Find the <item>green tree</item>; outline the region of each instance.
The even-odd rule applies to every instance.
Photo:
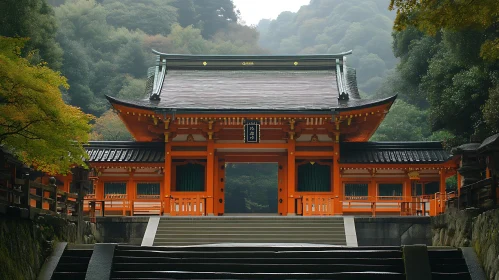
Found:
[[[426,0],[390,0],[389,10],[397,10],[397,15],[394,25],[394,29],[398,31],[403,30],[409,26],[414,26],[430,35],[436,35],[439,31],[443,29],[451,31],[462,31],[473,30],[488,34],[487,38],[482,41],[481,54],[483,58],[492,61],[499,59],[499,40],[497,31],[499,28],[499,1],[493,0],[467,1],[469,0],[444,0],[440,1]]]
[[[137,78],[145,77],[148,61],[144,47],[143,39],[146,35],[140,31],[133,32],[123,27],[115,28],[107,23],[107,17],[109,13],[103,6],[94,1],[74,0],[55,9],[60,26],[57,36],[58,41],[66,51],[64,57],[65,62],[61,71],[67,78],[71,86],[67,94],[71,104],[81,107],[85,111],[96,115],[100,115],[107,110],[109,105],[103,96],[108,95],[115,96],[124,87],[127,75]]]
[[[75,107],[66,105],[62,99],[60,87],[67,87],[66,79],[43,64],[31,65],[27,59],[20,56],[20,52],[26,40],[0,37],[0,146],[5,147],[15,154],[25,163],[45,172],[55,174],[63,174],[68,172],[72,164],[84,165],[83,159],[87,156],[81,144],[87,143],[90,130],[89,122],[92,118]]]
[[[92,128],[91,136],[91,140],[108,141],[129,141],[133,140],[133,138],[127,129],[124,124],[115,112],[111,109],[110,109],[96,119],[95,123]]]
[[[195,25],[202,30],[202,34],[204,38],[210,38],[216,33],[221,30],[226,28],[230,22],[236,23],[238,21],[239,11],[236,11],[232,0],[212,0],[208,1],[194,1],[195,9],[197,15],[196,18],[197,21]]]
[[[107,12],[107,23],[117,28],[124,27],[130,30],[139,29],[150,35],[160,34],[166,36],[170,33],[172,25],[177,22],[177,12],[173,4],[176,2],[169,0],[104,0],[102,3],[103,7]],[[181,0],[179,2],[183,2],[186,0]]]
[[[62,59],[63,51],[55,39],[57,26],[53,10],[44,0],[5,0],[0,2],[0,36],[13,37],[26,37],[31,39],[26,44],[23,50],[24,56],[29,52],[32,63],[36,64],[42,61],[47,62],[50,67],[54,69],[59,69],[62,64]]]

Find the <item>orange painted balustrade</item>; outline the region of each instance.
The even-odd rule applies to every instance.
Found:
[[[303,216],[327,216],[334,215],[334,205],[333,200],[334,200],[333,196],[327,195],[305,195],[301,198],[302,208],[301,206]]]
[[[106,194],[104,197],[105,205],[105,209],[106,213],[113,212],[121,212],[124,217],[128,211],[131,210],[131,202],[126,194]]]
[[[170,197],[170,216],[206,216],[206,198],[199,195],[179,195]]]
[[[131,203],[131,215],[138,215],[142,214],[149,215],[163,215],[164,211],[164,202],[160,200],[160,195],[137,195],[137,199],[133,200]]]

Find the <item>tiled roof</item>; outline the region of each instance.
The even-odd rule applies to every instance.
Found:
[[[357,143],[342,143],[340,149],[341,154],[340,159],[340,163],[408,163],[412,164],[425,163],[442,163],[448,161],[451,157],[450,153],[444,150],[440,142],[359,142]],[[164,162],[164,143],[158,142],[131,142],[109,141],[91,141],[85,148],[90,157],[89,162],[124,162],[147,163],[160,163]]]
[[[151,97],[140,100],[124,100],[108,97],[110,102],[138,108],[154,110],[201,111],[327,111],[339,111],[364,108],[392,102],[396,97],[377,100],[361,100],[358,92],[355,69],[346,66],[343,56],[350,53],[334,55],[270,56],[205,56],[173,55],[159,54],[154,80],[149,79],[146,90]],[[348,93],[349,100],[338,101],[339,93]]]
[[[451,154],[445,150],[440,142],[361,142],[357,143],[342,143],[340,147],[340,163],[395,163],[399,164],[406,163],[415,164],[442,163],[451,159]]]
[[[164,162],[165,158],[164,153],[164,143],[150,142],[151,143],[137,142],[107,141],[91,141],[85,148],[89,156],[89,162],[124,162],[147,163],[155,163]]]

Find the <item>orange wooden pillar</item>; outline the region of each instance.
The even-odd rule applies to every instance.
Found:
[[[282,158],[280,157],[278,161],[278,213],[283,216],[287,215],[288,207],[288,192],[286,176],[286,158]]]
[[[215,178],[216,182],[214,185],[214,194],[213,198],[214,208],[214,215],[216,216],[220,216],[224,214],[224,205],[225,199],[224,195],[225,191],[225,159],[223,159],[215,162],[216,165],[217,163],[217,172],[215,173],[216,177]]]
[[[408,176],[405,181],[403,195],[403,201],[407,202],[412,200],[412,182]]]
[[[446,174],[444,170],[442,170],[444,169],[440,170],[440,182],[439,191],[441,194],[445,194],[446,192]]]
[[[334,150],[332,169],[333,167],[333,187],[334,203],[334,207],[333,207],[335,215],[343,215],[343,205],[344,193],[344,189],[341,183],[340,172],[340,166],[339,162],[340,156],[340,146],[338,141],[333,144],[333,152]]]
[[[133,201],[135,200],[136,188],[134,182],[134,176],[135,170],[131,169],[129,172],[129,179],[127,183],[127,191],[126,189],[127,194],[126,198],[127,198],[128,204],[127,206],[124,202],[123,208],[125,209],[123,211],[126,216],[126,210],[130,210],[130,216],[133,216]]]
[[[99,180],[96,185],[96,187],[94,191],[96,200],[103,200],[104,198],[104,182],[101,180]]]
[[[164,211],[165,215],[169,215],[170,213],[170,204],[171,200],[170,198],[171,192],[172,164],[171,147],[172,146],[167,143],[165,143],[165,155],[164,176],[164,182],[163,186],[164,192],[164,196],[162,197],[164,205]]]
[[[287,215],[292,215],[290,216],[296,215],[296,200],[295,196],[296,182],[295,176],[296,168],[295,143],[296,144],[294,139],[288,139],[287,156],[287,190],[288,196],[287,211]]]
[[[206,203],[205,207],[206,207],[205,211],[206,215],[210,215],[210,216],[214,215],[214,199],[213,201],[214,193],[214,181],[216,177],[215,174],[217,170],[215,166],[215,158],[214,141],[210,139],[207,146],[207,154],[206,177]]]

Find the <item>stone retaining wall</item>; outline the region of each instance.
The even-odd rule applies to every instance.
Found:
[[[0,214],[0,279],[18,280],[31,280],[36,278],[45,259],[51,254],[54,244],[59,241],[76,242],[76,224],[55,216],[40,216],[34,219],[23,219],[16,215],[10,215]],[[97,232],[94,224],[86,222],[84,230],[84,239],[86,244],[92,244],[96,242],[95,234]]]
[[[459,211],[451,208],[444,214],[432,218],[432,231],[433,235],[432,242],[434,246],[473,247],[477,254],[489,279],[494,280],[499,280],[499,209],[491,210],[481,213],[476,209],[468,209]]]

